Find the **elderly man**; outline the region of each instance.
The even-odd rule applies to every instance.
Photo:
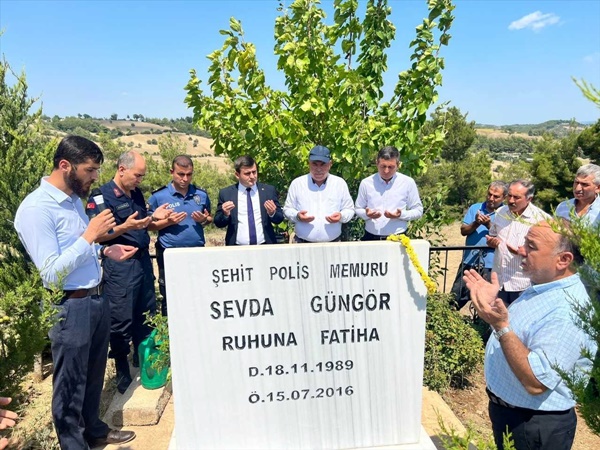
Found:
[[[518,252],[518,247],[523,245],[526,234],[531,226],[550,217],[545,212],[531,203],[535,192],[535,186],[528,180],[516,180],[509,183],[506,205],[498,209],[491,226],[489,234],[486,239],[489,246],[496,249],[494,256],[493,272],[497,273],[500,286],[499,297],[508,305],[516,299],[522,291],[531,285],[529,277],[524,274],[521,268],[522,257]]]
[[[153,216],[148,215],[145,201],[142,192],[138,187],[145,175],[146,165],[144,158],[138,153],[132,151],[121,154],[117,162],[117,170],[113,179],[100,187],[105,206],[113,213],[117,225],[110,231],[97,239],[107,244],[123,244],[135,247],[137,251],[133,257],[125,261],[104,260],[103,269],[104,294],[110,303],[111,324],[110,347],[110,357],[114,358],[117,375],[117,390],[123,394],[132,381],[127,357],[130,349],[130,342],[133,342],[134,350],[133,365],[138,366],[137,350],[139,345],[151,332],[150,326],[145,325],[145,313],[156,314],[156,302],[153,269],[149,253],[150,238],[147,229],[154,229],[153,220],[165,219],[172,211],[165,212],[166,204],[157,209]],[[88,214],[94,214],[99,208],[95,203],[97,199],[92,195],[88,201]]]
[[[239,182],[220,190],[217,209],[215,216],[215,225],[220,228],[227,227],[225,245],[249,245],[276,244],[277,240],[273,226],[282,222],[284,218],[276,190],[273,186],[258,182],[258,170],[255,160],[248,155],[237,158],[234,163],[235,176]]]
[[[497,448],[503,449],[502,436],[508,429],[517,449],[570,449],[574,438],[577,420],[574,409],[575,403],[572,393],[558,371],[584,376],[591,367],[591,361],[581,353],[585,349],[594,355],[597,344],[577,325],[576,309],[588,306],[590,300],[574,266],[581,263],[581,256],[578,249],[565,235],[555,232],[548,223],[543,222],[529,229],[523,246],[518,248],[524,273],[530,277],[532,283],[508,309],[498,296],[499,284],[497,275],[493,272],[491,284],[473,270],[465,272],[465,279],[479,316],[491,326],[494,332],[487,344],[485,356],[485,375],[489,400],[489,412]]]
[[[489,186],[485,202],[473,204],[468,210],[464,217],[463,222],[460,228],[461,235],[466,236],[466,246],[487,246],[486,237],[497,209],[501,207],[503,201],[507,194],[507,185],[502,181],[494,181]],[[453,284],[451,292],[455,295],[456,305],[459,310],[469,301],[469,293],[463,280],[464,270],[476,269],[489,281],[493,263],[494,249],[484,250],[465,250],[462,261]]]
[[[211,204],[207,192],[191,183],[194,171],[192,159],[185,155],[180,155],[174,158],[170,172],[172,180],[169,184],[154,191],[148,201],[151,216],[162,204],[167,204],[171,214],[164,219],[155,221],[152,228],[158,231],[158,238],[155,245],[159,275],[159,290],[162,296],[161,314],[167,317],[168,313],[164,266],[164,252],[166,248],[195,247],[205,247],[204,227],[213,222],[210,214]]]
[[[42,179],[39,187],[25,198],[17,210],[14,225],[20,239],[40,273],[44,287],[55,290],[59,282],[64,295],[57,309],[57,321],[49,332],[54,366],[52,404],[52,414],[60,446],[64,450],[79,450],[101,445],[125,443],[136,437],[134,432],[111,430],[99,417],[100,400],[103,386],[109,337],[110,317],[109,305],[102,294],[101,271],[97,256],[98,250],[94,243],[116,224],[113,215],[108,209],[88,220],[80,200],[88,195],[91,185],[97,180],[103,154],[95,143],[79,136],[67,136],[59,144],[55,153],[52,174]],[[99,251],[106,260],[123,261],[135,255],[137,248],[119,243],[106,247],[101,247]]]
[[[600,166],[593,164],[588,164],[580,167],[577,172],[573,185],[573,190],[574,198],[563,202],[559,204],[556,210],[556,216],[564,218],[570,222],[573,213],[575,217],[584,217],[590,224],[594,225],[598,223],[600,215],[600,200],[598,194],[600,191]]]
[[[376,159],[378,173],[370,176],[361,181],[355,205],[356,215],[365,221],[365,231],[362,241],[385,240],[389,235],[405,233],[410,221],[419,219],[423,214],[423,209],[416,184],[412,178],[397,172],[399,165],[399,152],[394,146],[386,146],[379,151]]]
[[[329,174],[332,164],[329,148],[318,145],[311,150],[309,156],[309,165],[310,173],[299,177],[293,180],[289,188],[283,211],[286,218],[295,224],[295,242],[300,243],[323,242],[333,242],[341,240],[342,224],[351,220],[354,215],[354,206],[346,183],[342,178]]]

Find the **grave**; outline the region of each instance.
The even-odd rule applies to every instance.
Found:
[[[175,440],[177,449],[341,449],[386,447],[402,449],[435,448],[420,426],[425,323],[426,289],[401,244],[392,242],[346,243],[176,249],[166,250],[165,257],[171,348],[173,390],[175,397]],[[429,244],[425,241],[411,241],[421,264],[427,270]]]

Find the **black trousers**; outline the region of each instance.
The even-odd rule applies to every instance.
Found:
[[[489,415],[492,423],[494,438],[498,450],[503,450],[503,435],[508,430],[511,434],[516,450],[568,450],[572,448],[577,422],[577,418],[573,408],[565,411],[553,412],[537,411],[520,408],[508,408],[489,402]]]
[[[109,427],[99,417],[100,400],[106,367],[110,325],[109,303],[101,296],[68,299],[58,306],[57,321],[49,332],[54,367],[53,380],[52,414],[60,445],[62,450],[75,450],[88,449],[87,440],[105,437],[109,431]]]
[[[158,279],[159,291],[161,295],[162,299],[161,306],[161,314],[164,316],[168,316],[167,298],[166,291],[165,277],[164,262],[164,253],[165,249],[157,240],[155,245],[156,255],[157,262],[159,275]]]
[[[459,310],[467,304],[470,299],[470,292],[465,283],[463,279],[464,273],[465,271],[470,270],[474,268],[474,266],[467,264],[462,263],[458,270],[453,285],[451,289],[451,293],[455,296],[457,306],[457,310]],[[490,281],[491,277],[491,268],[483,268],[478,271],[482,276],[485,280]]]
[[[506,291],[502,288],[498,293],[498,298],[500,298],[504,303],[507,307],[519,297],[523,291]]]
[[[140,343],[152,332],[150,326],[144,324],[146,319],[144,313],[148,312],[153,316],[156,312],[156,298],[154,284],[154,277],[152,265],[148,250],[138,250],[139,255],[127,260],[119,262],[108,259],[104,260],[104,296],[110,301],[111,328],[110,337],[110,357],[117,359],[126,358],[129,353],[130,343],[132,341],[136,353]]]

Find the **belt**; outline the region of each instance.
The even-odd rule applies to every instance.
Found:
[[[497,396],[493,393],[486,387],[486,392],[491,403],[507,408],[514,409],[519,408],[506,402],[499,397]]]
[[[371,240],[387,240],[388,236],[389,235],[382,236],[384,235],[376,235],[365,230],[365,236],[366,236]]]
[[[103,290],[103,284],[102,283],[92,288],[87,288],[72,290],[63,290],[64,295],[63,298],[65,299],[76,298],[93,297],[97,297],[101,295]]]
[[[297,236],[294,237],[296,243],[312,243],[331,242],[340,242],[341,240],[341,235],[336,238],[330,241],[309,241],[301,238]]]

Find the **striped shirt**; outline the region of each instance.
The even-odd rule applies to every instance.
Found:
[[[531,285],[530,279],[522,272],[521,263],[523,258],[519,255],[511,253],[508,249],[507,244],[515,248],[524,245],[526,234],[531,226],[541,221],[549,219],[551,217],[539,208],[530,203],[520,216],[513,214],[506,205],[498,209],[491,225],[489,235],[500,238],[501,242],[494,254],[494,259],[493,270],[498,276],[500,285],[506,291],[514,292],[518,291],[522,291]]]
[[[512,330],[529,351],[528,361],[534,375],[548,390],[538,396],[529,394],[511,369],[499,342],[492,334],[486,346],[484,369],[487,387],[497,396],[512,405],[535,410],[554,411],[565,411],[576,405],[570,390],[556,370],[557,366],[568,373],[574,372],[587,378],[593,362],[581,354],[583,348],[589,349],[591,355],[595,355],[597,345],[578,325],[575,313],[576,307],[589,304],[589,297],[579,275],[573,275],[559,280],[532,286],[523,292],[519,298],[509,306],[509,320]]]

